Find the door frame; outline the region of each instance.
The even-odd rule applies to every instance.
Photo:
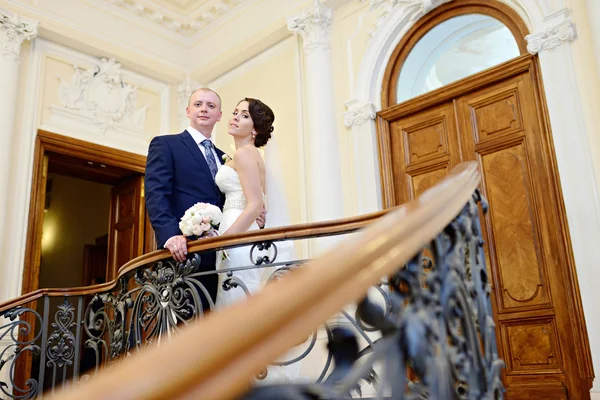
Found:
[[[550,178],[549,187],[555,194],[559,240],[565,244],[562,259],[565,263],[566,295],[569,308],[572,312],[574,324],[572,330],[573,340],[577,355],[576,360],[578,371],[565,371],[565,376],[570,383],[577,379],[586,380],[590,386],[579,388],[569,387],[576,393],[588,392],[592,386],[594,375],[589,340],[572,248],[572,243],[569,233],[568,224],[558,170],[553,138],[551,132],[546,101],[543,91],[543,83],[537,56],[526,54],[484,71],[402,103],[390,107],[377,113],[377,140],[379,148],[379,163],[382,185],[381,189],[384,208],[396,206],[398,202],[395,195],[399,192],[395,181],[391,140],[391,123],[399,119],[446,102],[471,92],[494,84],[521,73],[528,73],[532,81],[537,110],[537,117],[540,123],[540,134],[545,137],[547,148],[545,152],[548,156],[549,174]],[[497,336],[500,337],[500,333],[497,329]]]
[[[85,159],[96,162],[118,167],[135,172],[145,174],[146,156],[112,148],[42,130],[38,130],[36,137],[29,211],[23,274],[22,294],[27,294],[39,288],[39,282],[42,234],[43,228],[45,197],[45,190],[47,175],[47,160],[48,152],[63,154]]]

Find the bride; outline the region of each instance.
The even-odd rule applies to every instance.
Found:
[[[225,163],[219,170],[215,177],[215,181],[219,188],[225,195],[225,200],[219,234],[224,235],[235,234],[259,229],[256,220],[263,209],[266,190],[266,172],[265,164],[258,148],[265,146],[271,137],[275,117],[272,109],[258,99],[245,98],[237,104],[228,126],[228,133],[233,137],[236,149],[232,159]],[[219,252],[217,256],[217,270],[228,268],[242,267],[250,265],[250,246],[227,249],[226,254]],[[248,297],[242,287],[230,287],[226,291],[223,284],[229,277],[223,272],[219,277],[219,282],[216,303],[217,310]],[[251,294],[258,292],[264,285],[265,269],[255,268],[233,272],[233,277],[241,280]],[[261,382],[286,381],[294,380],[299,376],[300,362],[285,366],[268,366],[267,371],[267,378]]]

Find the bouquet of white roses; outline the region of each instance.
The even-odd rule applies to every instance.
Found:
[[[215,232],[222,219],[222,212],[217,206],[206,203],[196,203],[188,209],[186,211],[181,219],[179,227],[185,237],[194,235],[200,237],[210,231]]]

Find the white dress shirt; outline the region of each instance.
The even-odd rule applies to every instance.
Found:
[[[202,142],[207,139],[213,142],[213,147],[212,151],[217,165],[217,170],[223,165],[218,155],[215,150],[214,143],[212,137],[208,138],[198,131],[190,126],[185,130],[187,130],[198,145],[206,160],[206,156],[205,152],[206,150],[204,146],[200,144]]]

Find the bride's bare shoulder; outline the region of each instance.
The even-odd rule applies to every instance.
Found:
[[[234,154],[234,160],[243,162],[256,161],[261,158],[259,150],[253,146],[243,146],[238,148]]]

